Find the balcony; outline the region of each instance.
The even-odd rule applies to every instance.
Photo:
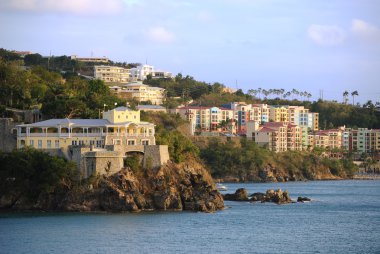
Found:
[[[29,133],[31,134],[22,133],[20,134],[18,134],[18,137],[55,137],[59,138],[59,137],[63,138],[78,137],[106,137],[104,136],[111,137],[152,137],[155,135],[146,133],[141,134],[115,133],[107,133],[109,134],[103,133]]]

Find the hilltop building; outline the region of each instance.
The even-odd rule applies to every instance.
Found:
[[[230,133],[236,133],[235,126],[231,121],[234,117],[233,115],[233,111],[229,109],[221,107],[213,107],[191,106],[182,106],[184,107],[179,107],[171,111],[173,113],[177,113],[184,119],[189,120],[191,127],[191,133],[193,134],[197,131],[201,132],[204,131],[224,131]]]
[[[113,91],[118,97],[126,99],[134,99],[139,102],[149,102],[154,105],[162,105],[165,100],[165,89],[157,87],[152,87],[148,85],[143,84],[140,82],[133,82],[125,85],[119,86],[113,86],[109,88]]]
[[[126,107],[119,107],[103,113],[103,119],[52,119],[35,123],[17,125],[17,148],[30,147],[43,150],[51,154],[61,156],[76,162],[80,170],[82,177],[88,177],[95,172],[100,173],[113,173],[118,171],[124,166],[124,160],[128,159],[129,153],[135,153],[142,154],[142,158],[144,165],[155,167],[159,166],[165,163],[169,160],[169,156],[167,146],[159,146],[155,145],[155,135],[154,124],[140,121],[140,112],[132,110]]]
[[[131,76],[130,69],[127,69],[122,67],[114,66],[109,66],[102,65],[98,66],[94,66],[94,78],[102,80],[106,83],[127,83],[131,81]]]
[[[70,59],[82,62],[86,62],[103,63],[108,63],[109,61],[109,59],[105,57],[77,57],[77,55],[71,55]]]
[[[281,152],[289,150],[303,150],[305,146],[302,141],[303,129],[296,125],[286,122],[270,122],[266,123],[261,126],[260,127],[259,122],[253,121],[249,121],[247,124],[247,138],[250,139],[256,143],[261,146],[267,147],[270,151]]]
[[[164,71],[154,70],[154,66],[149,65],[145,64],[146,65],[141,65],[130,69],[132,81],[142,81],[146,79],[147,79],[148,75],[151,75],[152,78],[172,78],[172,73]]]

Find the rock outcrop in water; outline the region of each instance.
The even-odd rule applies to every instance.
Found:
[[[248,201],[249,199],[247,190],[244,188],[238,188],[234,194],[227,194],[223,195],[223,196],[225,200],[236,201]]]
[[[28,210],[67,211],[101,211],[118,212],[129,211],[133,212],[155,210],[186,210],[208,212],[213,212],[224,208],[223,198],[216,188],[211,177],[201,164],[195,161],[190,161],[180,164],[169,163],[159,169],[143,170],[135,172],[129,169],[124,169],[117,173],[108,177],[100,176],[92,179],[92,184],[84,185],[74,190],[69,190],[63,193],[57,193],[40,195],[36,203],[31,203],[22,198],[10,206],[9,209]],[[7,204],[7,200],[1,200],[0,207]]]
[[[297,202],[302,202],[300,203],[309,202],[312,200],[310,198],[306,197],[298,197],[297,200]]]
[[[250,200],[248,197],[247,189],[241,188],[234,193],[236,194],[225,194],[224,197],[225,200],[234,201],[243,201],[260,202],[264,203],[265,202],[272,202],[278,204],[282,204],[293,203],[293,202],[290,197],[288,191],[283,191],[280,189],[275,190],[271,189],[267,190],[266,193],[259,193],[261,192],[254,193],[250,196]]]

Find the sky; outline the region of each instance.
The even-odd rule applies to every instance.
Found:
[[[317,100],[323,90],[323,99],[342,101],[342,95],[345,90],[351,92],[357,90],[359,94],[355,101],[363,103],[369,100],[380,101],[380,1],[375,0],[188,0],[0,0],[0,47],[11,50],[25,50],[46,55],[106,56],[114,61],[148,63],[158,69],[192,76],[197,80],[210,83],[220,82],[230,87],[241,89],[245,92],[249,89],[278,89],[307,91],[312,94],[312,99]]]

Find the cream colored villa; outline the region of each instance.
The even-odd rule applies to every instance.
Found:
[[[103,65],[99,66],[95,66],[94,69],[94,78],[102,80],[106,83],[128,83],[131,79],[131,77],[130,70],[128,69],[116,66],[108,66]]]
[[[158,87],[153,87],[143,84],[140,82],[133,82],[122,86],[122,88],[114,91],[116,94],[118,96],[125,99],[132,99],[132,98],[138,101],[139,102],[150,102],[154,105],[162,105],[165,99],[165,89]]]
[[[154,124],[140,121],[140,111],[135,111],[125,107],[119,107],[103,113],[103,119],[52,119],[31,124],[17,125],[17,148],[29,146],[38,149],[66,149],[71,145],[77,146],[78,145],[99,147],[103,147],[107,145],[155,145]]]

